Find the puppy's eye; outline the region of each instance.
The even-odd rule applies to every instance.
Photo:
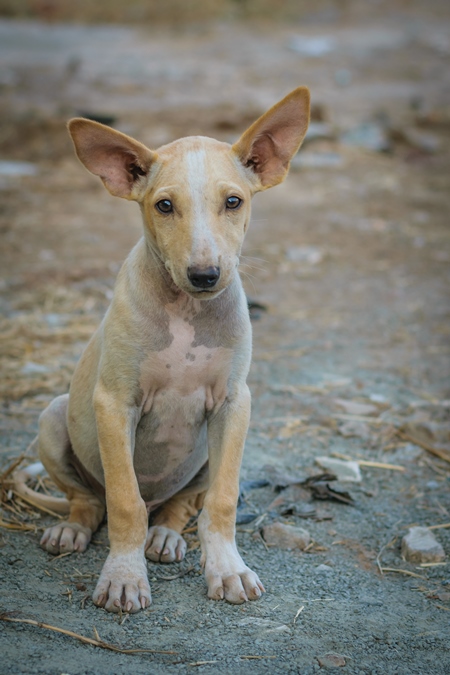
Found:
[[[173,205],[171,201],[167,199],[164,199],[156,203],[156,208],[159,212],[164,214],[168,214],[173,212]]]
[[[239,197],[235,196],[231,196],[226,199],[226,208],[231,210],[236,209],[241,205],[242,201]]]

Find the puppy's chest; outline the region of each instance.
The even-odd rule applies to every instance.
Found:
[[[183,405],[204,407],[206,412],[225,400],[227,392],[227,385],[232,365],[233,350],[219,345],[215,346],[206,331],[203,336],[197,334],[193,324],[189,321],[190,315],[172,313],[170,317],[169,329],[171,337],[170,344],[160,351],[152,351],[140,365],[140,384],[143,395],[143,413],[149,412],[155,405],[163,403],[163,398],[170,399],[173,405],[177,399]]]

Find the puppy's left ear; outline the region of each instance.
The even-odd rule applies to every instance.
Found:
[[[307,87],[299,87],[293,91],[269,110],[252,125],[232,147],[233,151],[244,166],[252,169],[256,178],[256,190],[263,190],[278,184],[283,181],[288,171],[291,159],[299,149],[308,128],[310,109],[310,94]]]

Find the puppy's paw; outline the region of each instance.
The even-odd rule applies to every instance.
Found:
[[[230,569],[224,572],[220,571],[210,570],[206,575],[206,579],[208,587],[208,597],[215,600],[219,600],[224,599],[233,604],[241,604],[249,600],[255,600],[259,599],[265,590],[258,576],[250,569],[244,565],[244,567],[230,573]]]
[[[92,534],[91,530],[77,523],[62,522],[45,530],[40,542],[41,547],[50,553],[55,555],[63,553],[74,552],[84,552],[90,542]]]
[[[224,540],[217,532],[209,541],[203,558],[205,569],[205,574],[208,590],[208,597],[215,600],[224,599],[233,604],[241,604],[249,600],[258,600],[265,591],[264,587],[256,573],[246,566],[238,552],[234,543]]]
[[[157,562],[169,563],[172,562],[179,562],[183,560],[185,556],[187,544],[181,535],[172,529],[161,526],[153,526],[149,528],[145,548],[145,554],[148,559]]]
[[[106,560],[93,595],[93,600],[95,604],[111,612],[118,612],[122,611],[134,613],[149,606],[151,602],[150,586],[148,582],[146,562],[141,550],[125,554],[116,555],[110,554]]]

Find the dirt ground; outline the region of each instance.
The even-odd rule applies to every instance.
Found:
[[[153,147],[184,134],[202,133],[233,141],[255,117],[300,83],[311,87],[314,125],[284,184],[255,198],[253,217],[242,260],[242,274],[248,296],[265,306],[254,317],[254,357],[249,379],[254,404],[242,475],[244,480],[271,479],[267,487],[247,489],[244,510],[258,517],[238,527],[237,542],[246,562],[259,574],[268,591],[259,602],[233,606],[207,600],[195,530],[187,535],[189,550],[181,566],[148,564],[154,604],[135,616],[113,616],[93,606],[90,596],[108,550],[106,525],[96,536],[87,553],[53,559],[38,547],[39,533],[52,519],[27,507],[4,486],[0,534],[0,609],[22,619],[32,619],[122,647],[161,650],[169,653],[120,654],[105,650],[41,627],[0,621],[0,674],[223,673],[313,673],[334,665],[325,655],[332,653],[345,674],[443,675],[450,672],[450,579],[448,562],[424,568],[401,559],[400,544],[410,525],[448,526],[450,519],[449,316],[450,98],[450,10],[445,2],[407,4],[401,1],[383,4],[330,4],[326,10],[306,12],[302,22],[241,23],[224,20],[207,25],[168,29],[0,20],[0,160],[1,296],[0,472],[27,449],[36,432],[39,413],[54,396],[67,391],[74,365],[108,305],[119,266],[141,233],[138,207],[109,196],[75,159],[63,124],[77,113],[113,117],[115,126]],[[290,514],[271,506],[280,473],[302,480],[321,472],[315,458],[336,454],[361,461],[362,483],[339,483],[355,502],[314,501]],[[262,527],[277,520],[307,528],[313,542],[305,553],[268,546],[259,534]],[[433,533],[450,556],[450,527],[437,527]],[[402,470],[367,466],[364,461],[395,465]]]

